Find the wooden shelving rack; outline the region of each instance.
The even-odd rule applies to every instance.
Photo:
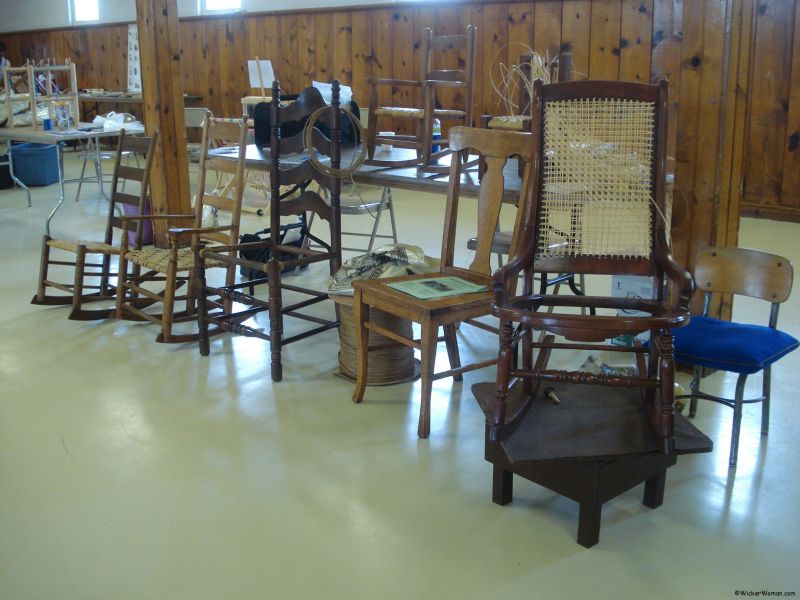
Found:
[[[25,101],[29,103],[32,119],[33,130],[39,130],[44,126],[37,118],[36,113],[37,103],[46,103],[48,107],[48,113],[51,119],[55,116],[55,104],[60,103],[67,103],[76,125],[79,119],[79,102],[75,64],[67,59],[64,65],[44,64],[35,65],[29,59],[25,66],[7,68],[5,72],[5,90],[12,90],[12,80],[15,88],[20,87],[20,82],[13,79],[20,78],[27,84],[27,92],[14,94],[8,93],[6,97],[6,102],[8,113],[8,127],[20,126],[19,120],[15,123],[12,104]],[[68,82],[68,90],[60,91],[56,88],[55,73],[67,73]],[[40,74],[44,74],[44,82],[45,90],[41,92],[37,91],[37,78]]]

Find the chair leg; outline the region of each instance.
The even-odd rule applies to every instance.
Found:
[[[78,202],[82,187],[83,179],[84,179],[86,166],[88,159],[88,154],[89,150],[87,145],[84,149],[85,154],[82,167],[80,176],[78,180],[78,186],[75,198],[75,202]]]
[[[456,333],[456,324],[448,324],[443,326],[446,346],[451,369],[456,369],[461,367],[460,358]],[[463,381],[463,374],[459,373],[453,376],[454,381]]]
[[[112,291],[109,284],[111,264],[111,254],[103,254],[102,261],[99,283],[99,294],[102,296],[110,296]]]
[[[155,340],[158,342],[167,343],[171,342],[175,300],[177,271],[177,256],[172,252],[164,283],[163,306],[160,322],[161,326],[161,331]]]
[[[762,412],[761,435],[764,436],[768,435],[769,428],[770,406],[771,376],[771,366],[766,366],[762,373],[763,380],[762,387],[763,400],[762,403]]]
[[[34,299],[35,303],[43,303],[46,295],[46,286],[45,282],[48,276],[50,247],[47,242],[51,239],[49,235],[43,235],[42,248],[40,262],[40,272],[36,295]]]
[[[353,319],[355,330],[357,358],[357,373],[356,386],[354,390],[352,400],[357,403],[362,401],[364,395],[368,377],[368,345],[369,331],[366,327],[366,323],[369,319],[369,306],[363,303],[361,291],[357,290],[354,292],[353,305]]]
[[[733,424],[731,438],[731,445],[729,465],[730,468],[735,468],[737,462],[739,438],[740,433],[745,383],[747,378],[747,374],[740,374],[736,386],[734,409]]]
[[[387,207],[389,211],[393,241],[396,245],[398,242],[396,220],[393,201],[391,188],[385,188],[384,192],[387,198]]]
[[[84,280],[86,253],[86,246],[82,244],[78,244],[75,261],[72,306],[72,316],[78,316],[81,310]]]
[[[117,286],[115,301],[114,317],[117,319],[124,319],[123,302],[126,296],[127,264],[127,260],[125,256],[125,251],[121,251],[119,257],[118,265]]]
[[[418,438],[428,438],[430,433],[430,410],[432,389],[438,337],[438,326],[426,319],[421,324],[420,352],[421,356],[421,375],[420,379],[421,387],[420,413],[418,427]]]
[[[507,401],[509,386],[510,372],[515,363],[514,350],[512,346],[512,342],[513,330],[510,322],[506,320],[501,320],[499,327],[499,347],[496,371],[496,383],[495,398],[492,417],[492,424],[501,425],[505,424],[506,420]]]
[[[195,277],[197,304],[198,337],[199,341],[199,349],[201,356],[209,356],[210,350],[207,313],[205,265],[204,259],[198,254],[195,261]]]
[[[690,386],[691,395],[690,404],[689,417],[693,417],[696,415],[697,405],[697,401],[698,399],[696,395],[699,391],[700,381],[702,373],[702,366],[694,366],[693,371],[693,377]]]
[[[271,377],[273,382],[278,382],[282,380],[282,362],[281,358],[282,348],[282,304],[280,282],[280,263],[274,256],[269,259],[267,266],[268,270],[268,295],[270,330],[271,370]]]

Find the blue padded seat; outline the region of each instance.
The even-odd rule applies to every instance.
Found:
[[[694,316],[687,326],[673,330],[675,354],[675,358],[678,363],[694,365],[744,374],[754,374],[775,362],[798,347],[800,342],[792,336],[784,332],[764,326],[731,322],[703,316]]]

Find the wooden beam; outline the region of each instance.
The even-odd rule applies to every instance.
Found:
[[[191,214],[188,174],[188,163],[184,119],[180,35],[176,0],[136,0],[140,48],[144,119],[146,131],[150,136],[156,129],[160,132],[154,158],[151,182],[152,209],[154,214]],[[154,225],[156,245],[166,246],[168,224],[159,219]]]

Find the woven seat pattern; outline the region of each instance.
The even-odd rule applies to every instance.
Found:
[[[58,239],[51,239],[47,241],[47,245],[53,248],[57,248],[63,250],[77,253],[78,246],[82,245],[86,247],[87,251],[91,253],[118,254],[120,248],[101,242]]]
[[[488,128],[493,129],[515,131],[523,131],[524,127],[524,124],[530,121],[530,117],[521,115],[508,115],[504,116],[495,116],[488,121]]]
[[[466,114],[463,110],[447,109],[437,109],[433,112],[436,117],[449,118],[464,118]]]
[[[422,120],[425,115],[424,110],[418,108],[408,107],[379,107],[375,110],[375,114],[380,115],[386,115],[390,116],[394,115],[399,116],[411,117]]]
[[[127,260],[133,263],[154,271],[161,273],[167,273],[170,257],[170,250],[158,248],[147,248],[140,250],[136,250],[129,252],[126,256]],[[182,248],[178,250],[177,271],[182,272],[189,271],[194,268],[194,256],[191,248]],[[221,262],[213,259],[206,259],[206,268],[219,267],[224,266]]]

